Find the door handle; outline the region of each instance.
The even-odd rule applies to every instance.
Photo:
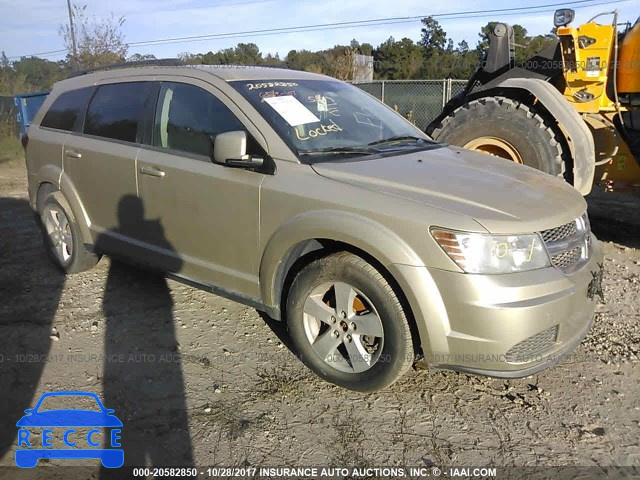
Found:
[[[165,172],[155,167],[143,166],[140,169],[140,173],[142,174],[156,177],[161,178],[165,176]]]
[[[75,158],[78,159],[82,157],[82,154],[73,150],[66,150],[65,153],[66,156],[71,158]]]

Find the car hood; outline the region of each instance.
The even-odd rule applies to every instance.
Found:
[[[586,203],[578,192],[561,179],[503,159],[462,149],[447,146],[406,154],[376,158],[364,157],[352,160],[316,163],[311,166],[319,175],[339,181],[471,217],[492,233],[518,233],[541,230],[558,226],[573,220],[586,211]]]
[[[17,422],[16,426],[21,427],[120,427],[124,424],[115,416],[102,412],[86,410],[79,410],[69,409],[67,410],[53,410],[25,415]]]

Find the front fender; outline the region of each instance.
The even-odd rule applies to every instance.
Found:
[[[262,301],[272,309],[278,310],[282,285],[288,269],[287,260],[296,246],[303,245],[310,240],[319,239],[338,241],[355,247],[366,252],[386,267],[395,264],[422,266],[424,263],[408,244],[392,231],[380,224],[367,218],[348,212],[329,210],[322,210],[303,213],[292,218],[284,224],[272,235],[267,244],[262,257],[259,275]]]

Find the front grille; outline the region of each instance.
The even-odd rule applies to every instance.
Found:
[[[536,359],[536,356],[555,344],[557,338],[558,326],[554,326],[522,341],[513,346],[506,354],[506,360],[511,363],[522,363],[531,361]]]
[[[581,259],[582,253],[582,247],[578,246],[570,250],[552,256],[551,258],[553,265],[560,269],[565,270],[576,264]]]
[[[566,238],[577,233],[577,227],[575,219],[574,221],[568,223],[559,227],[554,228],[542,231],[541,234],[543,239],[545,243],[552,242]]]
[[[559,269],[566,273],[570,273],[588,260],[590,249],[590,230],[587,213],[573,221],[557,227],[541,231],[540,234],[543,239],[553,265]]]

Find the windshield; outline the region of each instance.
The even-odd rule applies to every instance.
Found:
[[[230,82],[259,112],[297,155],[303,161],[313,157],[313,161],[345,156],[370,155],[389,151],[410,150],[432,147],[435,143],[427,135],[396,113],[358,88],[343,82],[332,80],[250,80]]]

